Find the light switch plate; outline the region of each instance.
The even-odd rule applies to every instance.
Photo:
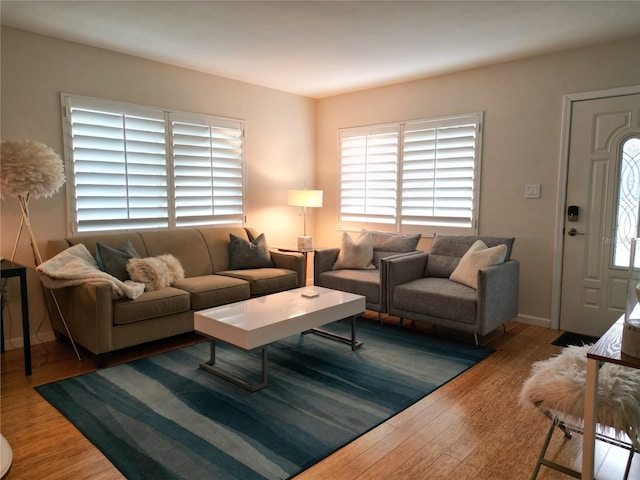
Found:
[[[540,198],[541,196],[541,184],[527,184],[525,187],[525,198],[536,199]]]

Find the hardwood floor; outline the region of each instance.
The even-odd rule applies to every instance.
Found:
[[[529,478],[549,425],[548,420],[534,408],[521,408],[517,402],[518,392],[534,361],[545,359],[560,350],[550,343],[559,335],[557,331],[511,322],[505,337],[499,329],[483,339],[482,343],[497,350],[488,358],[407,409],[299,475],[295,480],[344,479],[438,479],[513,480]],[[11,350],[2,354],[0,430],[12,446],[14,459],[8,479],[120,479],[124,476],[60,414],[33,390],[33,386],[95,370],[87,354],[81,363],[77,360],[70,345],[52,342],[33,346],[33,375],[25,378],[22,349]],[[598,480],[622,479],[627,452],[608,445],[598,444],[596,465]],[[136,348],[114,355],[113,364],[199,341],[199,337],[193,334]],[[579,470],[581,459],[581,435],[567,442],[557,433],[548,451],[559,461]],[[565,479],[569,477],[543,467],[538,479]],[[640,459],[636,454],[629,479],[640,479]],[[405,327],[431,331],[430,326],[405,323]],[[470,337],[448,332],[442,335],[473,341]],[[386,323],[397,323],[397,319],[388,316]],[[369,321],[375,321],[375,314],[368,315]]]

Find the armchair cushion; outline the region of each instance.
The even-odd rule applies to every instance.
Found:
[[[459,264],[450,276],[450,280],[470,287],[476,289],[478,288],[478,271],[483,268],[503,263],[505,257],[507,252],[507,248],[504,244],[489,248],[486,245],[482,240],[477,240],[464,255],[460,260]]]
[[[347,232],[343,232],[341,247],[336,261],[332,268],[333,270],[350,269],[363,269],[367,270],[376,268],[372,263],[373,257],[373,241],[371,235],[367,232],[363,232],[355,242]]]
[[[429,257],[426,268],[425,276],[449,278],[458,265],[459,261],[479,237],[475,236],[463,236],[440,234],[436,234],[429,252]],[[504,260],[505,262],[510,259],[514,238],[488,237],[484,236],[479,238],[489,247],[493,247],[502,244],[506,245],[507,251]]]

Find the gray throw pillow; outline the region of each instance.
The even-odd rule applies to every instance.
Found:
[[[117,249],[114,248],[100,242],[96,242],[96,261],[100,269],[105,272],[122,281],[131,279],[127,270],[127,262],[132,258],[141,258],[129,240],[127,240]]]
[[[230,233],[230,269],[234,270],[264,268],[269,268],[274,266],[270,254],[264,234],[261,234],[251,242],[245,239]]]
[[[360,234],[371,233],[373,249],[378,250],[403,253],[415,251],[421,238],[421,234],[404,234],[384,232],[363,229]]]

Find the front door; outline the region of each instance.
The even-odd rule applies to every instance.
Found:
[[[640,94],[573,102],[572,108],[567,187],[567,198],[564,228],[564,247],[560,318],[560,329],[588,335],[600,336],[624,313],[628,271],[629,245],[632,238],[638,235],[640,181]]]

